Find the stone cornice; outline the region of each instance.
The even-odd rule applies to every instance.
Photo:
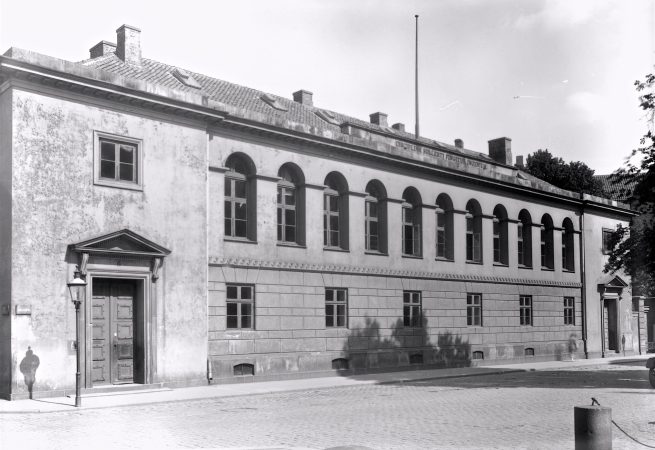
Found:
[[[369,267],[327,264],[315,264],[276,260],[260,260],[244,258],[209,257],[209,266],[225,266],[239,268],[254,268],[268,270],[281,270],[345,274],[352,275],[377,276],[424,279],[448,281],[475,282],[503,284],[532,285],[571,288],[580,288],[582,283],[518,278],[484,275],[460,274],[392,269],[380,267]]]

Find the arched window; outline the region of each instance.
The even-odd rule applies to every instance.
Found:
[[[469,200],[466,206],[466,258],[467,262],[482,263],[482,213],[479,203],[475,200]]]
[[[304,177],[301,170],[294,163],[286,163],[278,170],[278,176],[282,179],[278,182],[277,191],[277,241],[283,243],[294,243],[300,245],[304,245],[305,241],[304,216],[305,195],[304,194]]]
[[[229,169],[225,174],[224,211],[225,236],[231,238],[256,240],[256,192],[255,167],[251,159],[244,154],[236,153],[229,156],[225,165]]]
[[[554,267],[553,229],[553,221],[549,214],[543,214],[541,221],[541,232],[540,238],[541,246],[541,267],[547,269],[553,269]]]
[[[508,265],[508,218],[506,210],[504,206],[499,204],[493,209],[493,235],[494,263],[497,264]]]
[[[436,257],[443,259],[452,260],[454,259],[453,240],[453,206],[450,197],[446,194],[441,194],[437,197],[436,204]]]
[[[414,187],[408,187],[403,193],[402,216],[402,250],[404,255],[413,256],[421,256],[422,252],[421,226],[422,222],[422,203],[420,195]]]
[[[367,185],[365,190],[367,194],[365,201],[365,247],[367,251],[374,252],[387,253],[387,196],[386,191],[382,183],[377,180],[372,180]]]
[[[574,254],[574,230],[572,220],[566,217],[563,222],[562,229],[562,269],[566,271],[575,271]]]
[[[324,191],[324,246],[328,248],[340,248],[346,250],[348,249],[348,186],[344,176],[337,172],[331,172],[326,178],[324,183],[326,187]]]
[[[523,209],[519,214],[517,228],[517,237],[518,265],[524,267],[532,267],[532,235],[531,231],[532,223],[531,216],[527,210]]]

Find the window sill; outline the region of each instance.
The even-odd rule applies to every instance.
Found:
[[[401,256],[402,258],[413,259],[423,259],[423,256],[411,255],[406,254],[402,254]]]
[[[554,272],[554,269],[552,268],[545,267],[541,267],[541,271],[552,272]]]
[[[496,267],[509,267],[508,264],[502,263],[493,262],[495,263],[493,265]]]
[[[111,181],[113,180],[96,179],[94,181],[94,185],[99,186],[137,191],[143,192],[143,186],[140,184],[129,182]]]
[[[307,248],[306,245],[299,244],[295,243],[287,242],[277,242],[276,246],[277,245],[279,247],[285,247],[294,248],[305,249]]]
[[[450,262],[454,262],[454,259],[450,258],[441,257],[437,257],[436,256],[435,261]]]
[[[337,247],[324,247],[323,250],[326,251],[338,252],[349,253],[349,250]]]
[[[476,261],[468,260],[467,259],[466,264],[479,265],[483,265],[483,262],[479,261]]]
[[[562,272],[565,273],[575,273],[575,270],[563,269],[562,268]]]
[[[379,252],[373,251],[366,251],[364,252],[366,255],[381,256],[389,256],[388,253]]]
[[[224,236],[224,241],[231,242],[249,244],[257,244],[259,243],[255,240],[250,240],[246,238],[225,237]]]
[[[533,268],[534,267],[522,265],[518,265],[518,267],[519,269],[532,270]]]

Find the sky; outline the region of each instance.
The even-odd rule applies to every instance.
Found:
[[[633,82],[652,72],[655,61],[655,0],[210,0],[161,1],[0,0],[0,53],[13,46],[72,61],[88,59],[88,50],[100,40],[116,42],[116,29],[124,23],[141,28],[142,56],[284,97],[302,88],[313,92],[314,105],[366,120],[376,111],[387,113],[391,124],[401,121],[409,132],[414,130],[415,13],[418,17],[419,114],[421,136],[449,143],[460,137],[468,149],[487,153],[489,139],[511,137],[513,155],[526,155],[542,148],[567,161],[582,161],[602,175],[619,168],[651,124],[640,106]]]

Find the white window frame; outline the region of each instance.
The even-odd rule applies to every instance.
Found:
[[[107,133],[95,130],[94,133],[94,154],[93,175],[94,185],[112,187],[139,191],[143,191],[143,141],[140,139]],[[100,177],[101,159],[101,140],[111,141],[115,143],[122,143],[136,147],[136,152],[135,163],[137,167],[135,171],[136,181],[124,181]]]

